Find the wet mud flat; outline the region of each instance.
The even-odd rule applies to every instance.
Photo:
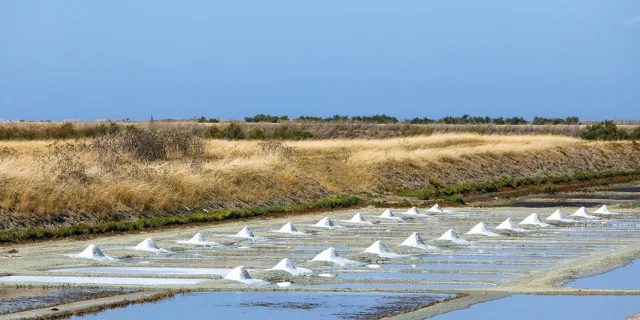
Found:
[[[191,290],[206,293],[221,293],[220,304],[234,305],[244,312],[260,309],[259,317],[281,309],[307,312],[305,317],[330,317],[318,304],[326,305],[323,299],[337,293],[386,295],[411,293],[427,297],[444,293],[465,296],[425,308],[430,312],[413,311],[417,307],[412,303],[393,302],[395,317],[423,318],[515,294],[546,294],[560,292],[565,295],[582,289],[562,287],[574,278],[600,273],[626,264],[640,256],[640,236],[640,209],[624,207],[628,200],[613,200],[608,197],[594,201],[586,210],[592,214],[602,204],[607,204],[617,215],[597,215],[594,220],[570,216],[579,208],[560,205],[553,207],[494,207],[488,208],[468,207],[442,212],[429,212],[424,208],[418,208],[421,216],[405,214],[409,208],[391,208],[402,221],[379,218],[384,209],[374,208],[317,213],[291,217],[264,217],[215,225],[206,225],[82,240],[64,240],[11,246],[17,253],[0,255],[0,270],[6,278],[0,277],[0,283],[11,285],[22,284],[17,277],[56,277],[63,280],[47,284],[51,286],[82,288],[81,283],[94,283],[101,277],[110,279],[101,288],[121,287],[142,290]],[[286,299],[274,302],[259,295],[248,301],[230,303],[231,296],[249,292],[315,295],[315,299],[304,301]],[[545,226],[527,226],[519,223],[536,212],[543,221],[557,209],[561,210],[575,222]],[[351,260],[355,264],[343,265],[310,260],[329,247],[334,247],[340,257]],[[97,261],[72,257],[93,243],[99,245],[103,253],[114,259]],[[270,269],[287,257],[296,267],[310,269],[310,274],[298,276]],[[242,281],[223,279],[237,266],[244,266],[255,281]],[[481,221],[491,230],[499,233],[495,236],[471,235],[465,234]],[[421,236],[425,244],[423,249],[400,246],[415,231]],[[153,252],[133,249],[146,238],[152,238],[162,251]],[[377,239],[384,243],[391,255],[364,253]],[[495,228],[510,218],[522,231],[500,232]],[[184,242],[199,233],[216,246],[201,246]],[[447,232],[452,228],[464,242],[456,243],[437,239]],[[285,234],[274,232],[290,221],[302,234]],[[248,225],[255,238],[239,238],[236,233]],[[358,212],[370,225],[347,222]],[[335,224],[330,228],[314,226],[326,216]],[[342,303],[343,309],[348,310],[342,317],[359,312],[362,306],[355,310]],[[175,299],[189,305],[192,295],[185,295]],[[64,277],[75,277],[76,283],[65,282]],[[402,298],[407,301],[423,298]]]

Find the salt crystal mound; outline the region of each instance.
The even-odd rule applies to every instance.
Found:
[[[531,225],[541,227],[549,227],[550,225],[546,223],[543,223],[537,214],[533,213],[532,214],[528,216],[518,224],[521,225]]]
[[[242,283],[248,285],[265,285],[269,282],[252,278],[244,266],[240,266],[231,270],[224,278],[224,279]]]
[[[80,253],[75,255],[71,255],[71,257],[75,258],[88,259],[99,261],[114,261],[115,259],[104,254],[97,245],[93,244],[91,244],[84,250]]]
[[[365,220],[362,215],[361,213],[357,213],[349,220],[341,220],[344,222],[360,224],[367,225],[371,225],[372,223]]]
[[[379,216],[379,218],[386,219],[388,219],[396,221],[402,221],[404,220],[400,218],[395,216],[395,215],[391,210],[387,209]]]
[[[404,246],[416,248],[426,250],[438,250],[435,247],[424,244],[423,240],[417,232],[414,232],[398,246]]]
[[[429,212],[442,213],[446,212],[437,204],[434,205],[434,206],[427,210]]]
[[[400,213],[404,215],[411,216],[426,217],[426,215],[424,214],[420,214],[420,213],[416,207],[413,207],[411,208],[405,212]]]
[[[440,238],[436,239],[438,241],[448,241],[457,244],[469,244],[470,242],[466,240],[460,238],[456,232],[452,229],[450,229],[444,233]]]
[[[177,241],[177,243],[184,244],[189,244],[207,247],[212,247],[219,246],[219,244],[215,242],[211,242],[207,241],[205,237],[200,233],[196,233],[191,239],[184,241]]]
[[[374,254],[381,257],[388,258],[394,258],[403,257],[403,255],[401,255],[390,252],[384,243],[379,240],[377,240],[369,247],[363,252],[368,253]]]
[[[150,238],[147,238],[140,243],[135,247],[133,248],[136,250],[153,252],[158,254],[161,253],[169,253],[169,251],[158,247],[154,240]]]
[[[245,226],[244,228],[235,235],[233,236],[235,237],[251,239],[255,238],[255,236],[251,230],[248,226]]]
[[[295,226],[290,222],[287,222],[285,225],[278,230],[273,230],[272,232],[289,234],[302,235],[306,234],[305,233],[297,230]]]
[[[342,266],[353,265],[362,265],[361,263],[351,260],[343,258],[339,256],[334,248],[330,247],[320,253],[314,257],[311,261],[321,261],[328,262]]]
[[[331,219],[327,217],[324,217],[324,218],[314,225],[312,226],[317,227],[319,227],[329,229],[337,229],[342,228],[344,227],[335,226],[335,225]]]
[[[508,218],[495,228],[497,230],[505,230],[517,232],[527,232],[528,230],[520,228],[518,228],[516,224],[509,218]]]
[[[490,230],[484,222],[479,222],[481,223],[476,224],[470,231],[465,234],[470,235],[481,235],[493,237],[500,236],[500,235],[491,231]]]
[[[576,220],[567,218],[560,210],[556,210],[554,213],[547,218],[545,219],[548,221],[558,221],[568,223],[576,222],[574,221]]]
[[[313,273],[313,271],[308,269],[302,268],[298,268],[287,258],[283,258],[277,265],[272,268],[272,270],[280,270],[285,271],[293,275],[294,276],[307,275]]]
[[[572,216],[579,217],[587,219],[596,219],[598,218],[589,214],[585,207],[581,207],[573,214],[572,215]]]
[[[604,205],[597,210],[593,212],[597,214],[609,215],[613,215],[618,214],[618,213],[610,211],[610,210],[607,205]]]

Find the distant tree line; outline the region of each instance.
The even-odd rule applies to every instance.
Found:
[[[418,117],[404,121],[411,124],[432,124],[436,123],[447,124],[485,124],[508,125],[521,125],[525,124],[540,125],[575,125],[580,123],[579,117],[555,118],[550,118],[536,117],[530,122],[522,117],[514,117],[506,118],[502,117],[492,118],[487,116],[483,117],[471,116],[467,114],[457,117],[449,116],[438,119],[432,119],[427,117],[421,118]],[[292,120],[298,122],[327,122],[329,123],[340,122],[344,123],[349,122],[370,123],[385,124],[403,122],[397,118],[383,114],[377,114],[370,116],[355,116],[339,115],[337,114],[333,116],[324,118],[315,116],[301,116]],[[289,116],[276,116],[261,114],[255,116],[244,118],[246,122],[269,122],[274,123],[288,121]]]

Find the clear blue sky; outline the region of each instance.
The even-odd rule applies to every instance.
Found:
[[[382,112],[402,118],[471,114],[481,116],[563,117],[575,114],[582,119],[640,119],[640,1],[634,0],[465,0],[378,0],[162,1],[158,0],[112,1],[59,0],[55,1],[0,0],[0,119],[111,119],[187,118],[203,115],[228,119],[263,113],[294,116],[369,115]]]

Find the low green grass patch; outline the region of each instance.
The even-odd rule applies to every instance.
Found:
[[[400,196],[413,197],[423,200],[427,200],[448,197],[457,202],[460,195],[477,194],[496,192],[508,188],[515,189],[522,186],[539,186],[542,192],[553,193],[557,191],[554,185],[559,184],[600,179],[621,176],[631,176],[635,178],[640,178],[640,168],[633,170],[623,170],[579,173],[572,175],[568,175],[545,177],[520,178],[504,177],[497,181],[481,183],[467,183],[459,185],[439,188],[433,187],[416,190],[397,190],[396,194]]]
[[[171,226],[210,222],[259,216],[275,213],[288,213],[319,209],[349,208],[364,203],[361,198],[353,196],[343,196],[341,197],[328,198],[304,204],[271,207],[265,208],[229,209],[206,212],[202,212],[176,217],[141,218],[134,221],[116,221],[99,223],[94,225],[82,224],[67,227],[49,228],[34,227],[0,230],[0,243],[50,239],[84,235],[95,235],[116,232],[123,232],[147,230]]]

